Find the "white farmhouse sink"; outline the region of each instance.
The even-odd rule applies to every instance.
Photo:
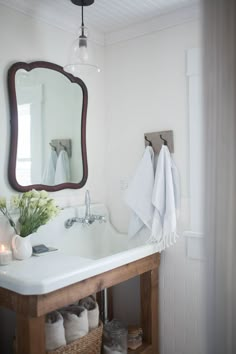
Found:
[[[94,260],[106,257],[129,249],[129,243],[127,234],[122,234],[115,230],[115,228],[110,224],[108,210],[103,204],[91,204],[91,214],[102,215],[106,216],[106,222],[95,221],[92,225],[83,225],[77,221],[69,228],[65,228],[65,224],[66,220],[75,217],[75,216],[84,217],[85,211],[85,207],[81,206],[74,208],[69,208],[62,210],[58,217],[51,223],[41,228],[39,232],[32,237],[32,243],[33,245],[42,243],[48,246],[56,247],[59,251],[61,253],[72,256],[77,256]]]
[[[96,221],[92,225],[86,226],[76,223],[69,229],[65,231],[64,235],[58,241],[57,246],[60,251],[68,255],[78,256],[86,258],[94,259],[98,259],[113,255],[120,252],[126,251],[129,249],[128,242],[128,238],[126,234],[122,234],[117,232],[111,225],[109,221],[105,223],[100,223]]]
[[[129,241],[127,234],[120,233],[111,225],[107,208],[101,204],[91,205],[91,214],[100,215],[104,215],[106,218],[106,222],[95,221],[92,225],[83,225],[76,221],[70,228],[66,229],[64,224],[68,217],[67,210],[62,212],[60,218],[63,221],[61,227],[60,234],[59,234],[51,240],[42,242],[58,248],[61,253],[72,256],[77,256],[90,259],[95,260],[114,255],[121,252],[127,251],[135,247],[140,246],[140,242],[139,244]],[[86,209],[83,206],[72,209],[73,213],[70,218],[76,215],[82,217],[83,217]],[[37,243],[39,238],[34,238]]]
[[[50,292],[121,266],[157,252],[156,244],[146,244],[142,240],[129,242],[127,234],[122,234],[116,231],[109,221],[108,211],[104,205],[100,204],[91,206],[91,213],[101,215],[105,215],[107,219],[106,223],[95,222],[91,225],[86,227],[76,222],[70,229],[66,229],[64,224],[67,219],[76,216],[83,217],[85,212],[84,207],[72,208],[68,208],[62,211],[58,217],[52,222],[40,229],[37,234],[32,235],[32,244],[34,245],[42,243],[48,246],[53,246],[58,248],[59,252],[52,252],[40,257],[32,257],[24,261],[14,261],[8,265],[0,268],[0,286],[24,295],[35,295],[45,294]]]

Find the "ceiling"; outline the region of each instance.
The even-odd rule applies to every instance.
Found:
[[[148,21],[158,16],[180,9],[192,6],[197,4],[200,0],[95,0],[94,4],[86,8],[85,9],[85,25],[93,28],[104,34],[115,32],[132,25]],[[72,32],[80,26],[80,7],[75,5],[69,0],[0,0],[0,3],[48,22],[53,23],[57,26],[65,27]]]
[[[95,28],[104,33],[116,31],[131,25],[147,21],[162,14],[188,6],[194,5],[199,1],[195,0],[95,0],[94,4],[87,8],[85,8],[85,22],[91,25]],[[80,9],[77,5],[72,4],[70,0],[57,0],[57,5],[59,6],[72,15],[78,14],[78,20],[80,16]],[[53,6],[55,6],[55,1]]]

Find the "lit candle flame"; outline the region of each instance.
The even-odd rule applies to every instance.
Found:
[[[6,248],[5,247],[4,245],[1,245],[1,251],[4,252]]]

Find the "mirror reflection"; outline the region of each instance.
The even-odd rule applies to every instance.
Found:
[[[22,69],[16,70],[15,83],[18,118],[18,135],[16,159],[16,169],[15,173],[18,184],[22,186],[28,186],[38,184],[52,186],[64,183],[79,183],[83,177],[83,167],[81,133],[81,123],[83,104],[83,92],[81,87],[77,83],[73,83],[65,76],[59,72],[46,68],[39,67],[28,71]]]

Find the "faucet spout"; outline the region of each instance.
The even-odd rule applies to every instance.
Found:
[[[73,218],[67,219],[64,224],[65,228],[68,229],[73,226],[74,223],[78,222],[82,222],[83,220],[82,218],[74,217]]]

